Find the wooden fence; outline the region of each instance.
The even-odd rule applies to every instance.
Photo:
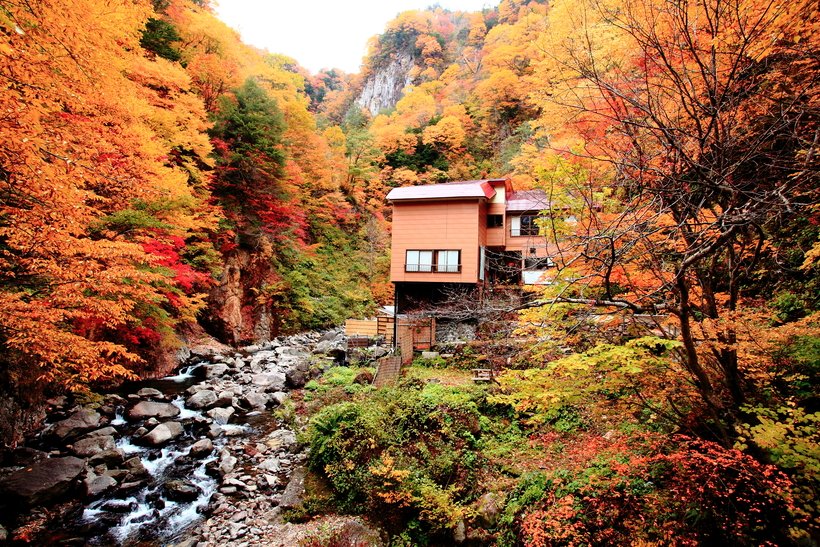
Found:
[[[349,337],[360,336],[374,337],[379,336],[377,320],[360,320],[350,319],[345,322],[345,335]]]

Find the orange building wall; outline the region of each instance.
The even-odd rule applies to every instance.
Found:
[[[528,236],[514,236],[510,235],[512,226],[511,219],[516,214],[511,214],[505,217],[505,225],[504,229],[505,235],[505,247],[507,251],[521,251],[524,257],[531,256],[529,251],[532,247],[536,249],[535,256],[541,258],[549,256],[548,251],[547,239],[544,235]]]
[[[487,220],[488,208],[486,203],[482,203],[479,208],[480,213],[479,216],[479,221],[478,225],[479,233],[478,237],[479,245],[486,245],[488,232],[487,225]]]
[[[479,222],[480,213],[478,200],[456,200],[432,202],[394,202],[392,226],[391,281],[398,282],[478,283]],[[462,268],[460,273],[415,272],[404,272],[407,249],[414,250],[461,250],[460,260]]]
[[[503,227],[491,228],[486,230],[486,245],[492,247],[503,247],[506,243],[507,228]],[[487,214],[498,214],[505,217],[505,203],[490,203],[488,209]],[[506,224],[506,217],[503,222]]]

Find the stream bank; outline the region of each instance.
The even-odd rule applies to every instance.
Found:
[[[149,545],[156,544],[213,545],[270,544],[270,536],[283,532],[280,512],[298,502],[305,453],[297,443],[294,423],[285,423],[275,411],[287,401],[289,391],[300,387],[343,355],[345,340],[341,331],[297,335],[227,353],[196,356],[175,375],[128,385],[93,402],[77,405],[62,399],[53,400],[47,427],[32,441],[3,455],[0,483],[3,532],[11,542],[68,545]],[[362,523],[344,522],[355,529]]]

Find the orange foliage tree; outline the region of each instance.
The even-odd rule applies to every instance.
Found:
[[[817,186],[816,134],[818,117],[817,88],[817,40],[800,29],[804,20],[817,20],[815,3],[772,0],[658,2],[654,0],[636,0],[625,3],[590,2],[580,31],[566,34],[563,56],[553,66],[552,75],[563,74],[563,83],[552,87],[547,102],[574,114],[570,130],[556,139],[556,147],[568,161],[598,169],[604,165],[605,178],[590,177],[573,192],[582,209],[574,236],[559,242],[564,266],[574,269],[570,286],[554,300],[624,308],[640,314],[671,314],[677,318],[683,345],[681,361],[716,419],[726,410],[739,409],[749,388],[738,365],[737,332],[732,320],[741,300],[741,287],[756,281],[756,269],[771,246],[772,227],[807,213]],[[710,331],[716,339],[709,352],[699,345],[705,332],[700,323],[720,320],[720,327]]]
[[[201,305],[201,293],[210,276],[184,262],[183,255],[210,252],[206,239],[196,235],[214,226],[218,214],[204,203],[204,182],[200,168],[210,151],[201,101],[190,94],[190,81],[181,67],[162,58],[146,58],[139,42],[152,9],[146,4],[122,1],[102,4],[82,1],[67,9],[62,2],[46,0],[34,2],[6,2],[0,14],[0,71],[3,76],[0,124],[0,334],[5,351],[7,383],[27,393],[35,381],[73,389],[98,380],[130,376],[144,364],[140,356],[153,348],[173,345],[171,330],[178,320],[191,319]]]

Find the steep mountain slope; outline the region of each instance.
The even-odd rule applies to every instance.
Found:
[[[350,314],[365,314],[377,304],[371,289],[375,258],[384,248],[367,236],[373,214],[366,204],[356,204],[344,184],[344,147],[337,132],[320,129],[309,109],[304,72],[293,60],[249,48],[200,1],[78,3],[44,0],[6,3],[0,13],[4,116],[0,120],[2,193],[0,197],[0,341],[2,345],[3,439],[10,443],[33,422],[44,392],[79,389],[105,381],[165,372],[176,363],[175,353],[182,344],[179,334],[199,322],[225,341],[236,343],[269,338],[285,332],[337,324]]]

